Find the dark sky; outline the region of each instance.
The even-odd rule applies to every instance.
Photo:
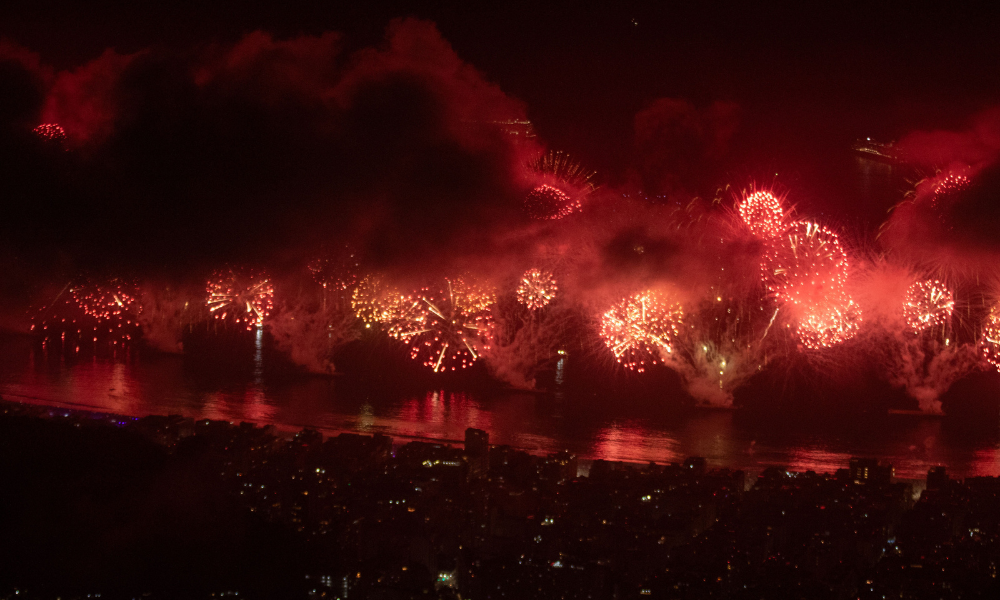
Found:
[[[14,1],[0,7],[0,38],[37,54],[42,68],[29,79],[7,69],[4,170],[12,212],[3,233],[20,256],[34,239],[65,262],[121,260],[141,266],[272,256],[290,242],[380,232],[365,239],[373,256],[389,262],[414,252],[432,255],[440,246],[462,244],[468,233],[503,222],[521,191],[511,165],[522,164],[504,144],[455,139],[455,125],[523,112],[534,124],[542,146],[568,151],[598,171],[605,190],[641,188],[650,193],[706,195],[725,183],[740,187],[782,171],[782,183],[845,223],[855,214],[863,227],[875,228],[893,200],[873,204],[842,197],[840,153],[859,135],[897,140],[916,130],[967,130],[973,117],[1000,100],[1000,22],[991,3],[948,3],[926,8],[900,2],[818,7],[811,3],[609,3],[597,8],[580,3],[472,3],[256,2],[68,3]],[[100,77],[78,78],[61,106],[90,123],[104,123],[105,133],[81,138],[67,157],[36,148],[28,154],[18,133],[51,106],[53,81],[92,62]],[[459,61],[482,75],[428,73],[417,58],[363,59],[372,48],[385,48],[388,23],[398,17],[416,17],[435,25],[443,41],[428,56],[448,62],[448,44]],[[257,53],[253,65],[222,63],[247,36],[260,30],[278,42],[337,31],[329,45],[290,43],[291,58]],[[141,53],[119,66],[102,55],[108,48],[122,56]],[[198,73],[210,73],[211,84],[202,85]]]
[[[974,111],[995,104],[1000,87],[999,10],[990,2],[951,2],[919,7],[906,2],[838,3],[822,6],[803,2],[745,3],[619,2],[594,7],[586,3],[479,3],[253,2],[88,3],[14,2],[0,10],[0,34],[33,50],[57,68],[71,68],[96,57],[108,47],[125,54],[151,47],[189,48],[209,42],[233,42],[252,30],[270,31],[278,38],[332,31],[345,32],[349,48],[378,44],[391,17],[416,16],[434,21],[460,58],[476,67],[509,94],[524,101],[541,136],[556,147],[569,148],[604,170],[618,172],[628,167],[633,115],[658,97],[681,97],[703,106],[715,100],[735,101],[745,108],[748,126],[782,127],[781,135],[791,135],[796,127],[824,133],[848,128],[852,136],[868,131],[895,138],[915,128],[957,126]]]

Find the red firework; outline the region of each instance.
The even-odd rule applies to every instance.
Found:
[[[252,273],[245,275],[230,270],[216,272],[213,278],[208,281],[206,291],[208,295],[206,303],[214,318],[225,321],[230,320],[238,324],[244,324],[248,330],[262,326],[273,307],[274,288],[268,278]]]
[[[912,332],[918,333],[924,330],[945,325],[952,315],[955,303],[953,294],[944,284],[937,280],[916,281],[908,288],[903,306],[903,317]]]
[[[592,181],[595,172],[586,169],[577,161],[560,151],[551,151],[528,163],[528,167],[535,175],[534,181],[536,186],[525,199],[525,209],[530,218],[555,220],[565,217],[581,208],[581,201],[596,189]]]
[[[784,226],[784,212],[780,201],[771,192],[761,190],[746,196],[738,206],[740,216],[754,235],[765,238],[774,238],[780,234]]]
[[[39,125],[33,129],[33,132],[40,137],[47,140],[55,142],[60,142],[66,139],[66,133],[63,127],[58,124],[52,123],[48,123]]]
[[[444,289],[433,291],[426,287],[409,296],[395,298],[387,310],[385,319],[389,324],[388,332],[391,336],[409,343],[411,347],[411,357],[436,372],[453,371],[471,366],[489,346],[486,341],[493,326],[492,307],[495,302],[495,295],[490,291],[476,287],[459,279],[454,281],[448,280]]]
[[[994,306],[987,318],[979,343],[980,350],[986,360],[1000,371],[1000,306]]]
[[[663,295],[653,291],[646,291],[624,299],[603,314],[600,335],[619,363],[630,369],[643,372],[646,366],[662,362],[662,352],[671,353],[683,318],[683,311],[680,304],[668,301]]]
[[[549,151],[528,164],[529,168],[537,174],[548,177],[566,186],[579,190],[586,195],[597,189],[592,180],[597,173],[583,167],[579,161],[574,160],[562,151]]]
[[[359,277],[360,263],[356,253],[347,246],[344,246],[337,255],[326,255],[316,258],[308,263],[307,267],[312,274],[315,281],[324,288],[339,291],[345,291],[355,286],[358,282]]]
[[[937,202],[950,197],[968,188],[970,184],[970,180],[966,175],[959,173],[950,173],[938,181],[934,188],[933,193],[932,201]]]
[[[843,292],[848,273],[848,258],[840,243],[837,235],[830,230],[815,223],[800,221],[789,225],[771,247],[764,266],[764,279],[769,289],[780,301],[806,307],[822,305]]]
[[[59,340],[62,344],[105,341],[115,344],[124,343],[136,337],[141,331],[136,319],[141,311],[137,286],[116,279],[100,284],[87,282],[68,287],[56,300],[37,315],[31,329],[42,334],[44,342]]]
[[[525,200],[525,210],[531,218],[542,220],[554,220],[568,216],[581,207],[580,201],[572,198],[560,189],[546,184],[537,187],[529,193]]]
[[[84,313],[94,318],[99,322],[106,321],[120,320],[128,314],[138,313],[139,307],[137,299],[138,293],[133,286],[126,286],[117,281],[112,281],[109,285],[103,286],[92,285],[75,287],[70,290],[74,300]]]
[[[518,302],[532,310],[543,308],[553,300],[558,290],[555,279],[550,272],[537,269],[530,269],[523,274],[516,293]]]
[[[847,295],[821,304],[808,307],[807,312],[800,320],[796,330],[796,336],[805,347],[812,349],[828,348],[846,341],[852,338],[857,334],[862,318],[860,308]]]

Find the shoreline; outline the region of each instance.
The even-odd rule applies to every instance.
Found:
[[[362,431],[321,427],[303,426],[292,423],[275,424],[247,419],[237,422],[228,420],[187,417],[183,415],[150,414],[139,416],[110,412],[79,404],[65,403],[50,403],[38,398],[13,394],[2,394],[0,398],[0,404],[27,405],[43,409],[48,408],[51,417],[53,412],[65,411],[64,417],[74,416],[97,420],[118,421],[121,425],[128,421],[138,421],[146,417],[164,417],[177,416],[196,423],[202,421],[227,423],[234,428],[243,423],[249,423],[260,429],[271,427],[276,437],[288,441],[303,431],[315,431],[321,434],[324,440],[334,438],[342,434],[358,435],[368,437],[380,434],[390,438],[394,452],[409,442],[421,442],[461,448],[465,444],[464,440],[402,434],[390,435],[382,431]],[[611,460],[577,456],[578,466],[577,476],[588,477],[593,463],[603,460],[608,463],[627,465],[633,468],[651,464],[662,466],[680,463],[637,460]],[[769,468],[783,468],[790,473],[808,473],[789,468],[788,464],[766,464],[751,468],[728,464],[710,465],[714,469],[728,469],[745,473],[748,490],[760,475]],[[893,474],[892,482],[910,484],[913,488],[915,498],[925,489],[926,477],[901,477]],[[535,457],[547,457],[550,453],[536,449],[505,444],[490,444],[491,447],[507,447]],[[814,471],[819,475],[835,476],[835,470],[827,472]],[[11,398],[23,398],[42,402],[22,402]],[[69,406],[60,406],[56,404],[72,404]]]

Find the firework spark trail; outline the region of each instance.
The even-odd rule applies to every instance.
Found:
[[[531,218],[542,220],[557,220],[569,215],[581,208],[581,202],[560,189],[547,184],[542,184],[531,191],[525,199],[525,210]]]
[[[494,324],[488,350],[482,354],[487,368],[492,375],[517,389],[535,389],[537,375],[547,368],[554,368],[560,359],[565,358],[566,333],[575,329],[576,307],[562,303],[554,305],[543,311],[525,311],[522,304],[510,296],[501,296],[493,310]]]
[[[994,305],[991,310],[984,325],[979,344],[980,350],[983,356],[986,360],[1000,371],[1000,305]]]
[[[839,361],[844,353],[816,352],[855,339],[851,350],[896,352],[883,363],[896,371],[883,377],[924,398],[940,391],[966,363],[964,351],[923,341],[913,345],[902,333],[950,328],[956,294],[935,279],[914,281],[916,266],[893,266],[900,275],[881,288],[882,304],[871,307],[870,281],[856,285],[857,272],[848,280],[851,259],[836,232],[809,220],[787,222],[780,202],[771,192],[757,191],[741,199],[738,221],[731,207],[716,209],[692,200],[681,213],[615,209],[628,216],[630,231],[619,221],[599,223],[611,212],[586,214],[552,227],[528,226],[517,243],[524,249],[501,267],[472,268],[460,261],[462,272],[516,283],[502,295],[518,322],[503,333],[503,352],[493,353],[507,380],[531,386],[538,368],[573,336],[567,330],[600,315],[599,323],[578,348],[596,348],[638,373],[656,364],[675,370],[686,388],[700,400],[723,404],[732,399],[732,391],[775,358],[789,358],[797,351],[809,361]],[[306,265],[320,286],[305,285],[317,293],[319,286],[336,290],[344,308],[344,338],[363,329],[358,321],[409,345],[410,356],[435,372],[454,371],[484,360],[492,373],[490,346],[502,338],[493,334],[495,295],[458,279],[446,280],[439,291],[426,288],[407,294],[410,284],[371,274],[358,280],[357,262],[351,254],[346,278],[331,259],[321,258]],[[234,272],[222,273],[208,287],[210,316],[258,327],[267,318],[274,289],[268,279],[248,277],[238,284]],[[1000,368],[1000,318],[992,314],[978,341],[978,357]],[[633,295],[599,313],[592,306],[612,289],[648,288],[682,290],[684,305],[652,290]],[[286,337],[308,337],[303,327],[330,327],[330,323],[302,308]],[[552,273],[537,267],[521,273],[524,264],[553,265],[546,252],[559,256],[559,287]],[[328,333],[315,337],[303,361],[322,354],[330,337]],[[964,180],[939,183],[935,194],[945,197]],[[542,322],[546,314],[561,311],[562,330]],[[128,303],[121,295],[112,294],[104,304],[113,310]],[[883,265],[897,259],[887,254],[868,258]],[[977,348],[971,331],[965,350]],[[86,315],[99,319],[99,311],[81,308]],[[282,297],[283,313],[293,305]],[[934,272],[915,261],[922,273]]]
[[[792,318],[797,322],[796,335],[804,346],[811,349],[827,348],[851,339],[857,334],[861,319],[861,310],[846,290],[849,265],[847,255],[834,232],[818,224],[807,221],[798,221],[787,226],[783,234],[773,242],[762,264],[764,283],[780,304],[790,308]]]
[[[747,195],[738,206],[739,214],[754,235],[764,238],[774,238],[781,234],[784,227],[784,213],[781,203],[771,192],[760,190]]]
[[[54,142],[61,142],[66,140],[66,133],[63,127],[55,123],[46,123],[37,126],[33,130],[34,133],[43,139]]]
[[[944,284],[937,280],[915,281],[907,291],[903,306],[903,316],[906,323],[912,332],[917,333],[928,329],[945,326],[950,319],[955,307],[954,295]]]
[[[780,309],[780,308],[776,308],[770,319],[766,327],[762,336],[761,337],[761,342],[765,339],[777,316]]]
[[[558,291],[558,287],[552,273],[533,268],[523,274],[516,292],[518,302],[532,310],[537,310],[545,307],[554,299]]]
[[[343,246],[336,254],[325,254],[310,261],[307,266],[315,281],[325,289],[330,289],[338,291],[346,291],[357,285],[359,277],[360,263],[357,257],[357,253],[347,246]]]
[[[683,318],[683,311],[680,304],[668,302],[661,294],[650,290],[626,298],[605,312],[602,317],[601,336],[619,363],[628,368],[643,373],[647,365],[655,365],[662,361],[662,353],[670,353]]]
[[[381,276],[368,274],[364,276],[353,291],[351,297],[351,306],[356,316],[369,328],[373,325],[386,322],[388,318],[389,299],[399,296],[398,292],[388,287]]]
[[[101,283],[88,281],[65,286],[49,305],[39,311],[30,329],[43,333],[43,344],[58,335],[60,343],[91,341],[95,343],[102,340],[117,344],[132,340],[141,330],[137,319],[141,311],[140,294],[137,286],[118,279],[114,279]]]
[[[839,297],[830,298],[825,304],[809,307],[804,318],[800,319],[799,323],[796,329],[796,335],[805,347],[816,350],[831,347],[851,339],[857,335],[861,320],[861,310],[848,295],[844,294]]]
[[[215,319],[225,321],[229,319],[238,324],[244,323],[248,330],[262,326],[273,307],[274,288],[269,279],[252,273],[244,276],[232,270],[225,272],[218,272],[206,285],[207,298],[206,305]]]
[[[766,359],[768,348],[759,332],[768,327],[767,313],[762,310],[748,310],[749,297],[735,297],[717,289],[711,298],[703,299],[699,304],[685,310],[684,321],[670,353],[663,355],[663,364],[678,373],[685,388],[700,404],[723,407],[732,405],[734,391],[758,371]],[[778,317],[772,312],[772,321]]]
[[[401,297],[387,313],[388,335],[411,344],[411,358],[419,360],[435,372],[450,371],[467,368],[480,358],[480,349],[488,349],[489,332],[494,325],[491,312],[495,299],[495,294],[460,279],[446,281],[446,290],[433,292],[428,288],[422,289],[410,296]]]
[[[939,203],[943,200],[954,197],[954,195],[963,191],[969,187],[971,182],[968,176],[962,173],[949,173],[943,177],[935,184],[931,199],[932,203]]]
[[[596,188],[592,180],[596,172],[587,170],[577,161],[571,159],[561,151],[547,153],[528,163],[528,168],[533,174],[534,186],[524,200],[524,208],[530,218],[542,220],[554,220],[563,218],[581,209],[583,200],[593,192]]]
[[[123,315],[131,309],[136,300],[136,292],[130,293],[124,290],[121,284],[113,283],[106,287],[99,286],[75,287],[70,290],[76,303],[80,306],[84,313],[95,318],[98,322],[114,319]]]
[[[806,221],[799,221],[788,226],[778,242],[773,244],[765,260],[764,278],[768,288],[780,301],[798,306],[823,304],[831,295],[839,294],[845,287],[849,268],[847,255],[834,232],[818,224]]]
[[[572,159],[562,151],[549,151],[529,163],[529,168],[537,174],[551,177],[570,187],[580,189],[586,193],[590,193],[596,189],[593,179],[597,172],[584,168],[580,162]]]

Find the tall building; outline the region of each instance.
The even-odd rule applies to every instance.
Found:
[[[880,465],[876,459],[868,458],[859,458],[855,457],[850,459],[849,466],[849,477],[857,484],[870,482],[887,484],[890,483],[893,475],[893,469],[891,465]]]
[[[465,453],[467,461],[469,465],[469,474],[471,478],[482,478],[487,475],[489,467],[489,436],[487,432],[479,429],[472,428],[468,428],[465,433]]]
[[[703,457],[690,457],[685,460],[683,466],[688,472],[696,476],[704,475],[707,469],[707,460]]]
[[[577,476],[578,466],[578,459],[576,455],[564,450],[558,453],[548,455],[544,462],[542,471],[545,478],[560,483],[572,480]]]
[[[942,466],[937,466],[931,468],[928,472],[926,482],[926,489],[931,490],[941,490],[947,487],[949,480],[947,473],[946,467]]]

